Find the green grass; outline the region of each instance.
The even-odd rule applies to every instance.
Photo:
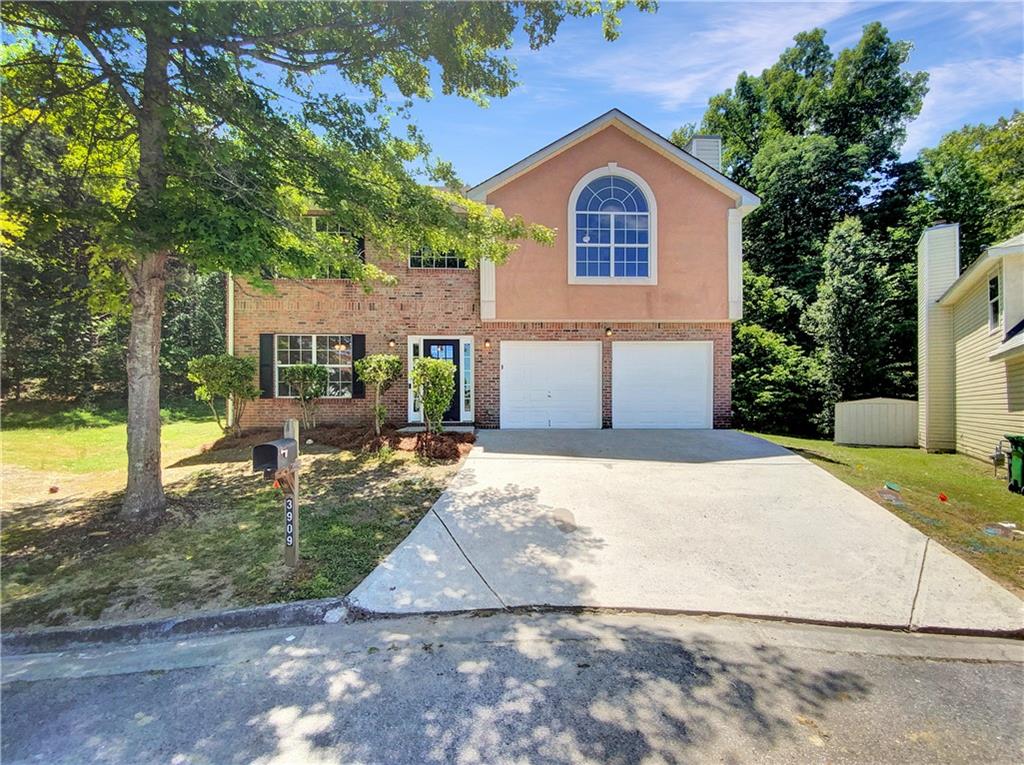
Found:
[[[4,402],[0,443],[4,464],[15,465],[34,471],[79,474],[114,471],[123,472],[127,470],[125,408],[124,402],[107,400],[91,405],[71,405],[61,402],[44,401]],[[196,450],[200,444],[212,441],[220,435],[207,406],[189,399],[172,399],[160,410],[163,422],[162,441],[166,462],[172,462]]]
[[[1008,492],[1003,471],[997,481],[989,464],[959,454],[931,454],[915,449],[838,446],[828,441],[755,434],[799,453],[864,494],[992,577],[1020,593],[1024,593],[1024,542],[989,536],[982,531],[986,523],[1010,521],[1024,529],[1024,497]],[[877,492],[887,482],[899,483],[906,506],[901,508],[880,500]],[[938,498],[941,492],[949,498],[944,502]]]
[[[161,523],[149,526],[126,525],[117,518],[122,484],[116,473],[106,473],[100,490],[50,496],[5,507],[0,542],[4,563],[0,578],[3,622],[6,627],[54,625],[149,617],[202,609],[346,594],[406,536],[440,494],[456,466],[423,463],[407,452],[384,453],[381,457],[314,446],[303,457],[300,506],[302,566],[293,570],[283,565],[281,493],[250,471],[248,448],[199,453],[199,445],[216,437],[216,426],[188,416],[188,408],[167,411],[164,440],[187,457],[175,471],[177,482],[168,486],[169,512]],[[71,470],[123,468],[124,428],[113,411],[66,413],[36,410],[36,419],[22,408],[13,430],[4,433],[5,461],[22,437],[34,453],[18,462],[25,468]],[[46,437],[47,447],[29,437]]]

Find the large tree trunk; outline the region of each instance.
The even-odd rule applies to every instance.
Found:
[[[159,365],[161,332],[169,253],[158,245],[151,251],[140,251],[137,262],[127,274],[132,312],[127,359],[128,387],[128,426],[127,430],[128,478],[121,516],[127,519],[151,517],[162,513],[166,505],[161,476],[161,425],[159,413],[160,373]],[[138,115],[139,153],[137,206],[140,241],[145,242],[149,233],[146,229],[147,221],[160,219],[159,211],[167,185],[168,173],[165,153],[169,137],[167,120],[170,103],[170,85],[168,77],[169,42],[154,15],[146,29],[146,59]]]
[[[128,479],[121,515],[126,519],[151,518],[164,510],[166,502],[162,486],[161,461],[160,378],[159,366],[162,322],[165,298],[167,253],[157,253],[145,258],[132,273],[130,295],[132,312],[127,359],[128,394],[127,442],[128,460]]]

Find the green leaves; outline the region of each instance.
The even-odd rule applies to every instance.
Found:
[[[814,341],[824,394],[825,405],[820,417],[826,431],[830,431],[834,405],[838,401],[893,394],[896,382],[889,374],[894,321],[888,309],[894,284],[887,267],[883,244],[866,235],[859,220],[848,217],[832,230],[823,252],[824,276],[817,288],[817,298],[804,315],[801,324]]]
[[[317,417],[316,400],[326,394],[329,381],[329,371],[327,367],[314,364],[303,364],[279,368],[279,380],[290,385],[292,394],[298,399],[302,411],[303,427],[307,428],[316,427]]]
[[[417,358],[409,375],[411,383],[422,408],[427,426],[428,432],[440,432],[444,413],[448,409],[455,391],[456,366],[450,361],[430,358]]]
[[[961,224],[961,265],[966,268],[986,247],[1024,231],[1024,114],[1016,111],[1010,118],[1000,118],[992,125],[970,125],[944,136],[937,147],[923,150],[921,154],[922,165],[929,187],[929,202],[933,216]]]
[[[374,388],[374,425],[376,434],[380,435],[381,427],[387,419],[387,409],[381,402],[381,394],[390,388],[393,383],[401,376],[402,368],[402,361],[397,355],[389,354],[372,354],[354,361],[354,367],[355,373],[360,380]]]
[[[239,428],[246,403],[258,397],[261,392],[256,382],[258,363],[256,359],[225,354],[206,355],[192,359],[188,362],[188,379],[195,384],[195,396],[197,400],[207,402],[215,416],[218,426],[221,426],[220,414],[216,406],[216,400],[231,401],[234,408],[234,420],[236,432]]]
[[[226,270],[259,280],[266,271],[300,278],[330,269],[367,285],[388,279],[386,269],[370,268],[302,223],[303,206],[328,210],[342,229],[383,243],[382,251],[400,259],[416,248],[455,249],[473,265],[484,258],[501,262],[521,239],[551,240],[553,233],[465,200],[451,166],[431,159],[430,149],[410,119],[409,98],[430,98],[433,88],[479,101],[507,95],[515,84],[515,62],[507,55],[517,26],[523,26],[535,48],[549,43],[566,16],[602,16],[607,39],[616,37],[621,0],[604,3],[362,3],[309,2],[57,4],[5,3],[2,10],[5,25],[22,38],[5,50],[3,112],[17,148],[20,125],[27,134],[58,136],[64,150],[55,171],[75,176],[90,203],[42,206],[42,197],[24,197],[10,207],[2,227],[8,237],[27,237],[29,228],[53,220],[85,222],[95,243],[97,285],[119,301],[124,295],[115,282],[140,257],[167,250],[204,271]],[[146,52],[166,51],[166,84],[154,91],[159,78],[144,78]],[[139,138],[151,134],[155,123],[167,136],[140,166]],[[140,193],[142,178],[166,178],[161,188]],[[157,123],[143,121],[147,104],[159,104]],[[388,89],[407,100],[388,99]],[[448,191],[427,188],[440,182]]]
[[[400,377],[402,370],[402,363],[400,358],[393,354],[371,354],[354,362],[355,371],[359,379],[368,384],[379,388],[381,392],[385,391]]]
[[[907,265],[920,221],[914,200],[920,189],[917,167],[895,164],[908,122],[919,113],[927,82],[926,73],[905,71],[911,45],[891,39],[880,23],[867,24],[857,44],[834,55],[821,28],[802,32],[771,67],[756,76],[741,72],[734,87],[710,99],[701,130],[723,136],[723,160],[730,177],[754,190],[764,201],[744,222],[744,320],[734,332],[734,408],[739,424],[765,430],[804,432],[812,426],[829,431],[833,402],[849,396],[904,395],[913,385],[914,270]]]

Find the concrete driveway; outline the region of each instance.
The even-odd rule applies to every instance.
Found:
[[[766,441],[733,431],[544,431],[485,431],[446,492],[408,538],[351,594],[354,604],[375,612],[404,613],[548,605],[736,614],[903,628],[1004,631],[1024,629],[1024,602],[866,497],[794,453]]]

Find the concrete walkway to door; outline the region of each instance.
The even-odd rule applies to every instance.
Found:
[[[549,605],[735,614],[902,628],[998,631],[1024,630],[1024,602],[866,497],[797,455],[769,442],[733,431],[544,431],[485,431],[446,492],[406,540],[352,594],[353,603],[374,612],[401,613]]]

